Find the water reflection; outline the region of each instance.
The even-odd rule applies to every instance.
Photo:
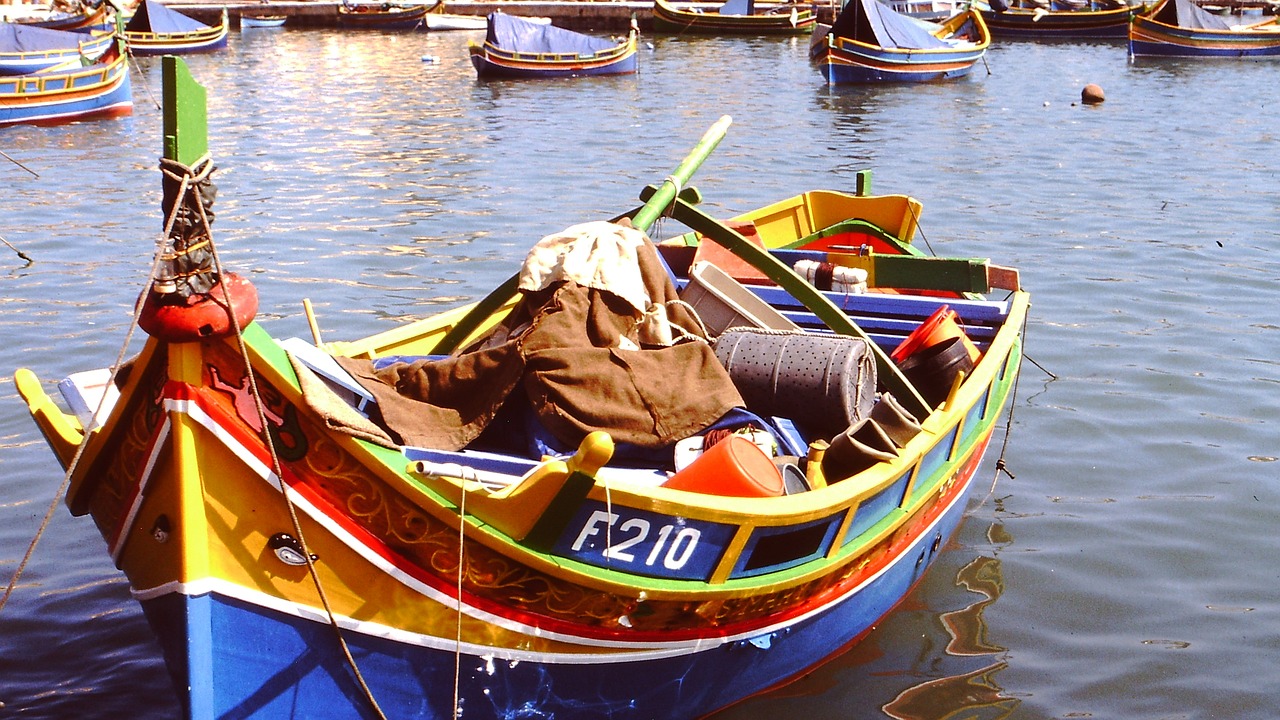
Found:
[[[932,680],[905,691],[881,709],[890,717],[900,720],[947,720],[954,718],[999,720],[1010,716],[1020,703],[1017,699],[1003,697],[999,686],[995,683],[994,675],[1008,666],[1001,661],[971,673]],[[944,714],[938,714],[940,708]]]
[[[903,691],[881,708],[887,716],[899,720],[944,720],[952,718],[989,718],[993,720],[1008,717],[1021,704],[1019,699],[1004,696],[1002,687],[996,682],[996,675],[1009,665],[1002,657],[1007,649],[989,641],[983,611],[998,599],[1005,589],[1000,560],[996,557],[978,556],[959,571],[956,577],[956,584],[983,597],[960,610],[942,613],[938,618],[949,639],[944,650],[948,657],[997,659],[979,668],[925,680]],[[1007,537],[1003,525],[993,524],[989,537]]]
[[[960,530],[961,548],[943,552],[920,584],[858,643],[844,653],[795,682],[757,699],[715,715],[716,720],[752,720],[784,714],[796,716],[865,718],[882,717],[905,720],[995,719],[1009,717],[1023,702],[1005,691],[997,677],[1010,663],[1010,651],[992,639],[984,614],[1002,595],[1006,585],[999,553],[1014,540],[1003,523],[990,520],[984,530],[980,518],[970,516]],[[833,716],[832,708],[847,708],[845,712]]]

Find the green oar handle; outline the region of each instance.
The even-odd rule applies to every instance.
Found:
[[[710,127],[697,144],[632,219],[633,226],[646,232],[650,227],[676,199],[682,188],[724,137],[732,121],[730,116],[724,115]],[[450,354],[491,315],[511,300],[518,290],[518,273],[506,280],[469,310],[432,349],[433,354]]]
[[[698,143],[671,175],[667,177],[632,220],[634,226],[646,232],[674,201],[682,188],[724,137],[732,120],[730,116],[724,115],[710,127]]]
[[[677,199],[672,218],[724,246],[767,276],[813,313],[837,334],[862,338],[868,345],[874,356],[879,377],[886,387],[911,411],[923,419],[933,410],[892,360],[860,327],[821,292],[802,278],[789,266],[767,251],[750,242],[740,234],[697,208]]]

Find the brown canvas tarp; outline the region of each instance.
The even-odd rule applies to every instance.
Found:
[[[543,290],[525,292],[517,307],[486,339],[449,358],[400,363],[378,370],[368,360],[338,359],[375,396],[382,421],[393,437],[405,444],[449,450],[461,449],[481,434],[513,392],[522,393],[539,421],[561,443],[573,448],[592,430],[606,430],[616,441],[644,448],[659,448],[703,430],[743,401],[708,343],[689,339],[669,346],[650,344],[641,312],[610,291],[559,279]],[[645,237],[634,253],[643,284],[654,306],[662,306],[673,324],[699,335],[697,320],[675,301],[678,296],[651,242]]]

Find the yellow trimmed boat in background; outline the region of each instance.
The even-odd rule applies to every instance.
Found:
[[[79,57],[30,73],[12,76],[0,75],[0,126],[20,124],[57,125],[74,121],[127,116],[131,114],[133,106],[128,60],[122,41],[112,36],[110,49],[86,65]]]
[[[486,17],[486,34],[484,42],[468,42],[469,57],[480,79],[546,79],[628,74],[635,73],[638,65],[637,52],[638,31],[634,19],[626,37],[603,37],[576,32],[534,19],[514,16],[496,10]]]
[[[219,22],[215,25],[208,25],[172,9],[155,0],[141,0],[121,32],[132,54],[142,56],[173,54],[188,54],[215,51],[226,47],[229,24],[227,9],[223,8]]]
[[[434,4],[400,5],[389,3],[340,3],[337,8],[339,26],[348,29],[386,30],[426,30],[426,16],[430,13],[444,13],[444,0],[437,0]]]
[[[1223,17],[1211,13],[1190,0],[1162,0],[1135,15],[1129,27],[1129,55],[1135,57],[1261,58],[1280,58],[1280,18],[1272,17],[1254,23],[1234,24]]]
[[[838,13],[831,27],[819,22],[810,39],[810,57],[829,84],[928,82],[954,79],[967,76],[976,62],[983,58],[992,38],[981,14],[972,7],[963,8],[948,18],[933,22],[902,15],[878,0],[849,0]]]
[[[782,3],[772,4],[762,9],[757,7],[754,0],[729,0],[713,11],[707,11],[693,4],[680,6],[663,0],[654,0],[652,11],[655,32],[683,34],[750,35],[810,34],[817,21],[814,11],[797,3]]]
[[[18,369],[14,382],[69,477],[68,507],[92,517],[160,639],[176,687],[191,718],[242,716],[449,718],[465,715],[695,719],[798,676],[851,645],[896,605],[927,569],[964,515],[967,491],[1014,387],[1028,302],[1015,273],[980,259],[923,257],[911,244],[922,206],[911,197],[812,191],[722,222],[702,212],[688,180],[729,126],[723,117],[662,185],[644,190],[642,208],[552,233],[535,245],[520,272],[482,301],[363,339],[339,342],[274,339],[254,318],[258,297],[249,282],[218,266],[206,214],[212,165],[203,124],[204,94],[177,58],[164,59],[166,101],[163,211],[168,239],[138,319],[149,338],[125,367],[83,372],[59,385],[70,410],[59,408],[33,373]],[[643,232],[665,214],[689,231],[655,244]]]

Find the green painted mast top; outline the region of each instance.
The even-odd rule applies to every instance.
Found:
[[[691,151],[648,200],[632,219],[632,226],[647,232],[649,228],[673,203],[683,187],[723,138],[732,122],[730,115],[723,115],[711,126]],[[509,301],[518,291],[518,274],[509,278],[478,303],[437,343],[431,352],[439,354],[451,353],[477,329],[483,321]]]
[[[179,298],[207,293],[218,281],[218,273],[208,243],[213,215],[212,206],[216,191],[209,179],[214,169],[209,157],[209,145],[207,123],[207,91],[192,75],[185,61],[172,55],[162,57],[163,118],[162,179],[162,215],[167,233],[170,251],[159,269],[154,288],[156,292]],[[193,186],[199,186],[198,192],[193,192]]]
[[[163,56],[162,61],[162,76],[164,104],[163,111],[164,157],[190,167],[208,152],[207,111],[207,91],[193,77],[185,61],[175,56]]]

